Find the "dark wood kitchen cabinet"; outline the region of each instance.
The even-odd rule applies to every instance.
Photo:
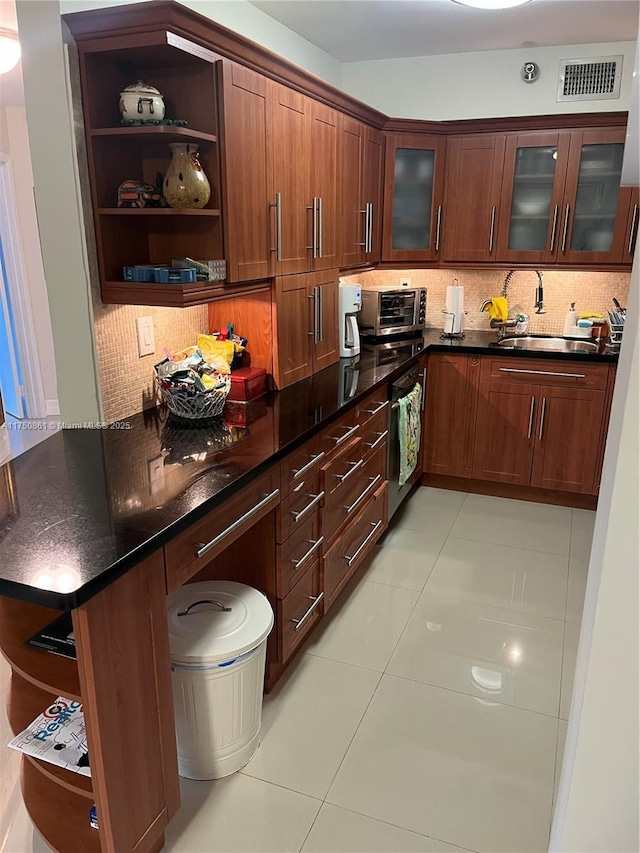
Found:
[[[500,223],[500,203],[506,138],[503,133],[452,137],[447,140],[447,172],[445,194],[445,211],[443,241],[443,257],[444,261],[468,262],[497,261],[497,236]]]
[[[572,133],[564,197],[558,234],[558,262],[563,263],[581,264],[618,263],[623,262],[629,207],[629,194],[620,190],[620,184],[626,131],[624,127],[617,128],[577,131]]]
[[[340,114],[338,125],[338,173],[341,250],[340,267],[346,268],[375,263],[381,259],[382,201],[382,179],[384,140],[380,132],[350,117]]]
[[[471,478],[475,414],[477,402],[477,387],[480,371],[480,357],[473,356],[439,353],[429,355],[427,367],[427,382],[424,424],[424,442],[423,470],[427,473]]]
[[[331,268],[338,264],[337,155],[337,112],[294,90],[236,64],[224,62],[223,143],[225,232],[229,281],[245,281]]]
[[[445,137],[427,136],[416,134],[388,134],[386,141],[384,191],[385,201],[383,232],[383,261],[433,261],[439,258],[442,233]]]
[[[274,382],[277,388],[284,388],[321,370],[339,359],[338,338],[338,271],[335,269],[276,278],[272,308],[274,341],[273,368]]]
[[[527,133],[508,136],[506,142],[503,183],[500,204],[500,224],[497,234],[497,256],[499,260],[511,263],[555,263],[559,245],[558,233],[569,154],[571,135],[568,131],[549,133]]]
[[[594,493],[602,424],[605,411],[605,391],[608,379],[608,366],[557,361],[528,361],[524,364],[515,360],[488,358],[483,361],[476,422],[476,439],[473,462],[473,478],[483,480],[588,495]]]

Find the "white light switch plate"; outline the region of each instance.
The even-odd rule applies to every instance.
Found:
[[[411,287],[412,281],[413,280],[409,277],[401,277],[400,280],[400,285],[404,287]]]
[[[136,318],[136,328],[139,357],[155,354],[155,340],[153,322],[153,318],[150,316],[144,317]]]

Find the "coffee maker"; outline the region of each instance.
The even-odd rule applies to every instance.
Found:
[[[356,317],[362,306],[362,288],[360,284],[351,284],[339,282],[339,357],[353,357],[360,354],[360,337]]]

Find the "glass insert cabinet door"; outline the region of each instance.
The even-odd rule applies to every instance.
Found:
[[[582,145],[570,245],[571,252],[611,252],[615,233],[624,146],[621,142],[611,144],[586,144]]]
[[[518,251],[544,251],[546,247],[557,166],[558,150],[555,146],[517,148],[515,160],[515,171],[509,224],[508,245],[509,250]]]
[[[443,165],[444,141],[437,137],[402,134],[387,137],[385,169],[385,203],[383,229],[383,255],[385,260],[427,260],[437,258],[440,243],[444,174]]]
[[[501,260],[533,262],[554,261],[557,254],[558,221],[560,217],[571,137],[569,132],[557,132],[511,136],[507,138],[498,242],[498,252]]]
[[[434,150],[422,150],[406,148],[397,148],[395,152],[392,241],[392,248],[398,250],[427,251],[431,243],[431,223],[435,154]]]

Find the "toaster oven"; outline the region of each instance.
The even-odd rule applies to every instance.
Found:
[[[427,291],[423,288],[399,287],[392,285],[362,287],[362,308],[358,315],[358,322],[362,335],[368,337],[381,337],[421,331],[425,326],[427,302]]]

